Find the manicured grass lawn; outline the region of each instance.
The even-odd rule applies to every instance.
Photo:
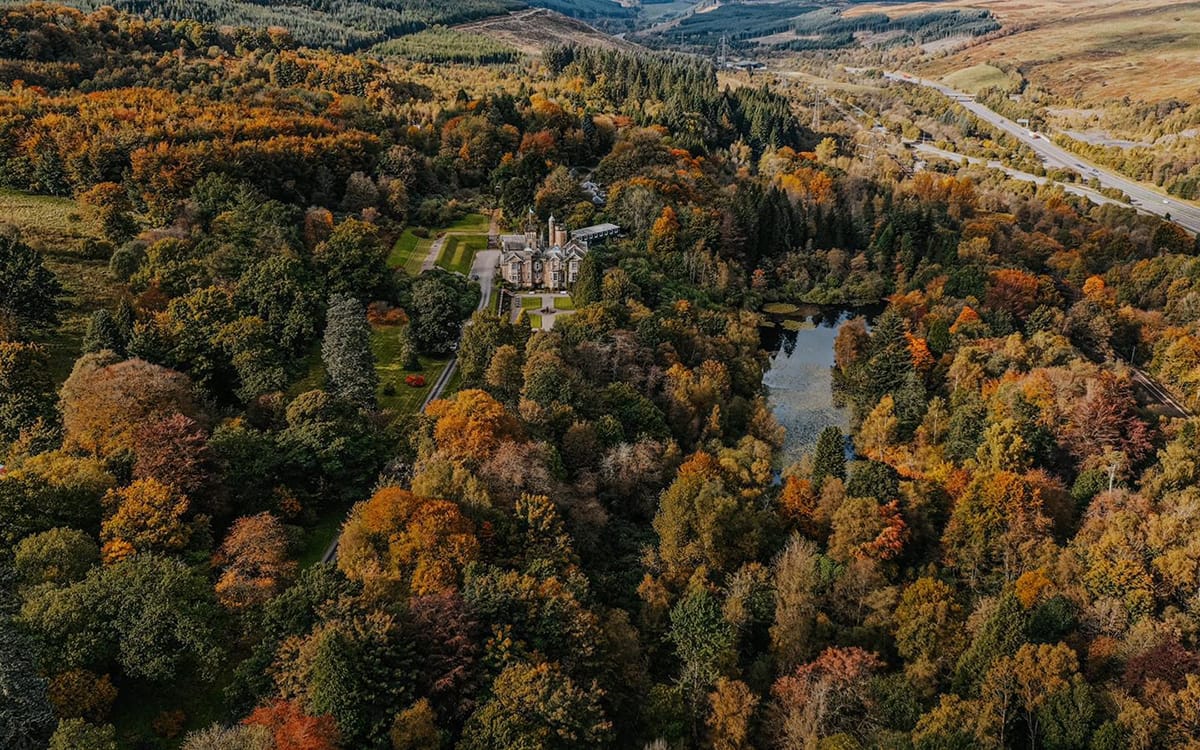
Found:
[[[487,235],[489,231],[490,223],[489,217],[483,214],[471,213],[457,220],[447,227],[442,230],[448,233],[479,234]]]
[[[372,334],[372,347],[376,360],[376,368],[380,382],[378,398],[381,407],[401,413],[415,413],[420,407],[436,380],[446,365],[447,359],[418,356],[422,368],[417,371],[406,371],[398,360],[399,348],[398,334],[400,329],[395,326],[374,327]],[[413,387],[404,382],[407,375],[422,375],[426,380],[425,386]],[[394,389],[394,395],[385,395],[384,390],[390,384]]]
[[[472,243],[481,243],[475,250],[486,248],[490,219],[484,214],[468,214],[446,227],[432,228],[428,230],[428,237],[420,237],[415,234],[413,227],[405,229],[397,239],[387,260],[388,265],[393,268],[402,268],[411,276],[419,275],[423,264],[436,237],[441,234],[451,234],[438,260],[439,266],[469,274],[474,251],[466,258],[466,252],[470,247],[463,249],[462,253],[465,258],[465,268],[455,267],[446,264],[454,258],[452,249],[457,238],[453,235],[480,235],[479,239],[471,238]]]
[[[535,297],[525,297],[521,299],[521,305],[524,310],[535,310],[543,308],[543,299],[539,296]]]
[[[531,329],[536,331],[542,329],[542,314],[530,313],[528,317]]]
[[[438,265],[443,268],[466,275],[470,274],[476,253],[487,248],[487,235],[449,235],[446,240],[438,259]]]
[[[572,299],[568,294],[563,296],[558,296],[554,298],[554,307],[558,310],[572,311],[576,309]]]

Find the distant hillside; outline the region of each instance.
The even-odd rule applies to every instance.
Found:
[[[581,21],[550,10],[539,8],[519,11],[504,16],[488,18],[459,26],[458,31],[480,34],[528,53],[536,54],[546,47],[571,43],[579,45],[628,50],[641,49],[638,45],[621,38],[604,33]]]
[[[384,40],[418,32],[437,25],[449,26],[532,7],[546,7],[613,28],[623,28],[633,21],[633,11],[612,0],[295,0],[288,4],[257,0],[57,0],[63,4],[89,11],[112,5],[118,10],[151,18],[174,20],[194,20],[213,25],[242,26],[259,29],[275,27],[288,30],[301,44],[349,49],[361,48]],[[20,4],[20,0],[0,0],[0,6]]]

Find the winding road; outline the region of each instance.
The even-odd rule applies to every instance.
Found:
[[[1140,211],[1166,218],[1193,234],[1200,233],[1200,206],[1183,201],[1121,175],[1105,167],[1093,164],[1055,144],[1040,134],[1033,134],[1027,129],[976,101],[972,95],[958,91],[941,83],[900,72],[884,73],[884,77],[890,80],[930,87],[949,97],[984,121],[1009,134],[1034,151],[1048,168],[1066,168],[1076,171],[1086,178],[1096,178],[1103,187],[1117,189],[1129,196],[1131,205]]]

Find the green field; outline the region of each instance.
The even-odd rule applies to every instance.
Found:
[[[407,228],[398,238],[387,260],[389,267],[394,268],[401,268],[411,276],[418,276],[433,241],[432,237],[421,238],[416,235],[413,228]]]
[[[50,357],[50,368],[56,383],[61,383],[69,374],[80,351],[83,336],[90,314],[97,309],[115,307],[120,287],[113,282],[107,271],[107,259],[84,259],[76,253],[75,246],[78,241],[94,235],[90,224],[81,217],[81,209],[75,201],[67,198],[35,195],[9,190],[0,190],[0,223],[17,227],[23,240],[43,253],[46,267],[54,273],[64,288],[64,294],[59,309],[61,321],[59,327],[38,337],[39,342],[47,347]]]
[[[569,295],[564,295],[562,296],[558,296],[554,298],[554,306],[556,310],[571,311],[576,309],[572,299]]]
[[[529,323],[532,330],[542,330],[542,315],[537,313],[529,313],[528,316]]]
[[[447,359],[418,356],[422,369],[415,371],[406,371],[398,360],[399,348],[399,328],[394,326],[374,327],[372,334],[372,349],[376,359],[376,368],[380,382],[378,398],[381,407],[400,413],[416,413],[447,363]],[[424,386],[417,388],[407,385],[404,381],[407,375],[423,375],[426,381]],[[385,395],[384,390],[389,384],[395,389],[395,395]]]
[[[487,235],[448,235],[438,258],[438,266],[465,275],[469,275],[474,261],[475,256],[478,252],[487,248],[488,240]]]
[[[526,310],[537,310],[543,308],[543,300],[539,295],[534,297],[523,297],[521,300],[521,307]]]
[[[1015,91],[1020,88],[1021,80],[1019,75],[1006,73],[993,65],[981,64],[959,70],[945,76],[941,79],[943,83],[961,91],[974,94],[988,88],[996,88],[1006,91]]]
[[[445,227],[429,229],[427,237],[419,237],[415,232],[417,228],[409,227],[398,237],[387,260],[389,267],[402,269],[411,276],[419,275],[425,260],[436,237],[444,234],[449,236],[443,251],[439,253],[438,266],[452,270],[460,270],[446,265],[446,252],[457,235],[478,235],[482,237],[482,245],[479,249],[485,249],[491,221],[487,215],[471,213]],[[467,275],[470,270],[470,260],[466,260],[466,269],[460,271]]]

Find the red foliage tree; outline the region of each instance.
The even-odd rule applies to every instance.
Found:
[[[279,700],[269,705],[258,708],[242,722],[246,724],[264,726],[272,732],[275,750],[338,750],[340,746],[337,727],[332,717],[327,715],[316,717],[308,715],[292,701]]]

